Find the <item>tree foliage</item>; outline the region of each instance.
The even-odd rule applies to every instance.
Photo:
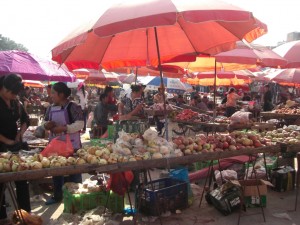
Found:
[[[21,44],[19,44],[12,40],[7,37],[4,37],[4,36],[0,34],[0,51],[13,50],[18,50],[27,52],[29,50],[26,47]]]

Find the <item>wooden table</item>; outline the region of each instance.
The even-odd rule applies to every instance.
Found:
[[[15,172],[0,173],[0,181],[1,183],[14,181],[19,180],[32,180],[50,176],[58,176],[82,173],[87,173],[96,171],[100,173],[112,173],[131,170],[135,170],[155,168],[160,167],[169,168],[170,166],[182,164],[190,164],[196,162],[212,160],[225,158],[242,155],[251,155],[261,153],[278,153],[283,150],[289,152],[300,152],[300,145],[288,145],[284,146],[277,144],[278,145],[255,148],[247,148],[237,151],[216,152],[195,154],[190,155],[182,157],[177,157],[157,159],[145,160],[122,163],[111,164],[105,165],[97,165],[87,164],[79,165],[67,166],[56,168],[47,168],[36,170],[30,170]]]

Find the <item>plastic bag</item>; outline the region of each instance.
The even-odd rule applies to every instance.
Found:
[[[126,171],[124,172],[110,174],[110,179],[108,180],[107,187],[108,189],[113,191],[113,192],[122,196],[124,196],[124,195],[132,182],[134,178],[134,176],[132,171]]]
[[[74,148],[73,147],[70,139],[70,135],[66,134],[68,135],[65,135],[65,141],[64,139],[63,141],[61,136],[55,137],[57,138],[52,139],[45,149],[41,152],[42,155],[46,157],[53,155],[57,155],[67,157],[71,156],[74,152]]]
[[[86,125],[87,128],[92,128],[92,122],[94,119],[94,113],[92,112],[91,111],[88,115],[88,119]]]
[[[213,173],[215,173],[215,178],[217,183],[220,185],[225,181],[227,182],[228,181],[233,180],[237,180],[237,172],[233,170],[225,170],[221,171],[221,174],[219,170],[217,170]],[[221,175],[222,174],[222,177]]]
[[[232,125],[245,124],[249,123],[249,114],[250,116],[251,112],[246,112],[238,111],[236,112],[232,115],[230,119],[231,121],[230,125],[231,124]]]

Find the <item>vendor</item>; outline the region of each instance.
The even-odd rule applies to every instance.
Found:
[[[111,112],[117,112],[118,110],[118,109],[117,105],[113,104],[109,104],[109,96],[105,93],[104,93],[100,95],[99,102],[96,106],[94,112],[94,123],[96,124],[97,128],[100,132],[96,132],[100,134],[98,135],[103,135],[106,131],[109,124],[108,114]]]
[[[50,135],[49,139],[50,141],[54,138],[61,135],[69,134],[74,150],[75,151],[81,148],[80,130],[83,129],[84,124],[84,120],[82,110],[80,106],[73,102],[70,102],[68,98],[71,94],[71,91],[64,82],[58,82],[53,85],[52,90],[51,96],[53,101],[53,105],[48,108],[45,117],[45,121],[48,121],[44,125],[45,129],[50,131]],[[64,183],[64,176],[57,176],[53,177],[54,191],[53,197],[46,201],[46,205],[62,202],[63,194],[62,188]],[[72,175],[69,175],[69,182],[81,183],[82,179],[81,174],[76,174]]]
[[[164,102],[166,98],[166,96],[164,92],[164,87],[162,86],[161,85],[158,89],[158,93],[154,95],[154,103],[160,104],[159,103],[165,104],[164,103]],[[165,118],[162,118],[158,116],[154,116],[154,119],[156,123],[158,135],[161,135],[162,134],[162,130],[164,126],[164,122],[161,121]]]
[[[119,116],[120,120],[124,120],[129,119],[133,116],[137,116],[142,117],[144,116],[143,112],[144,102],[141,96],[141,88],[143,88],[139,85],[131,85],[131,93],[127,94],[122,98],[120,103],[118,107]]]
[[[0,151],[3,152],[7,151],[12,146],[22,141],[23,134],[27,129],[29,125],[29,118],[22,105],[18,100],[17,96],[23,88],[22,79],[19,75],[12,74],[5,76],[0,77],[0,125]],[[15,181],[16,189],[17,201],[20,208],[28,212],[31,211],[29,190],[28,181]],[[0,223],[6,224],[3,220],[7,218],[5,198],[4,194],[2,200],[0,207]],[[0,184],[0,192],[2,192],[4,188],[3,184]],[[18,121],[20,121],[20,127],[18,130]]]
[[[237,100],[241,99],[242,97],[243,96],[239,96],[236,92],[234,88],[230,88],[230,89],[227,95],[226,110],[225,116],[230,117],[236,112]]]
[[[106,86],[104,90],[104,94],[106,94],[108,98],[108,102],[106,103],[111,104],[112,104],[116,105],[117,101],[115,97],[115,93],[113,87],[109,86]]]

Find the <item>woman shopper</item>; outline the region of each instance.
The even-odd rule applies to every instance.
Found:
[[[236,111],[237,100],[242,98],[244,96],[239,96],[236,92],[234,88],[231,88],[228,93],[227,95],[226,110],[226,115],[227,117],[231,117]]]
[[[75,151],[81,148],[80,131],[84,125],[84,120],[82,110],[80,106],[73,102],[70,102],[68,98],[70,97],[71,91],[64,82],[59,82],[53,85],[51,95],[53,101],[53,105],[48,108],[45,117],[45,121],[48,121],[44,125],[45,129],[50,131],[50,135],[49,139],[50,141],[54,138],[62,135],[69,134],[74,150]],[[62,189],[64,182],[64,176],[57,176],[53,177],[54,191],[53,197],[49,199],[46,203],[46,205],[57,203],[61,201],[63,197],[63,193]],[[69,182],[81,183],[82,179],[81,174],[74,174],[67,177]]]
[[[17,96],[24,88],[21,76],[14,74],[9,74],[11,75],[4,76],[0,78],[0,133],[0,152],[4,152],[8,150],[16,144],[22,141],[22,137],[24,133],[27,129],[29,125],[29,118],[22,105],[17,98]],[[31,211],[29,190],[29,186],[27,181],[15,181],[16,189],[17,201],[20,208],[28,212]],[[0,207],[0,221],[7,218],[5,203],[5,195],[3,195],[2,201]],[[4,186],[3,184],[0,184],[0,192],[2,193]],[[18,121],[20,121],[20,126],[18,129]]]

